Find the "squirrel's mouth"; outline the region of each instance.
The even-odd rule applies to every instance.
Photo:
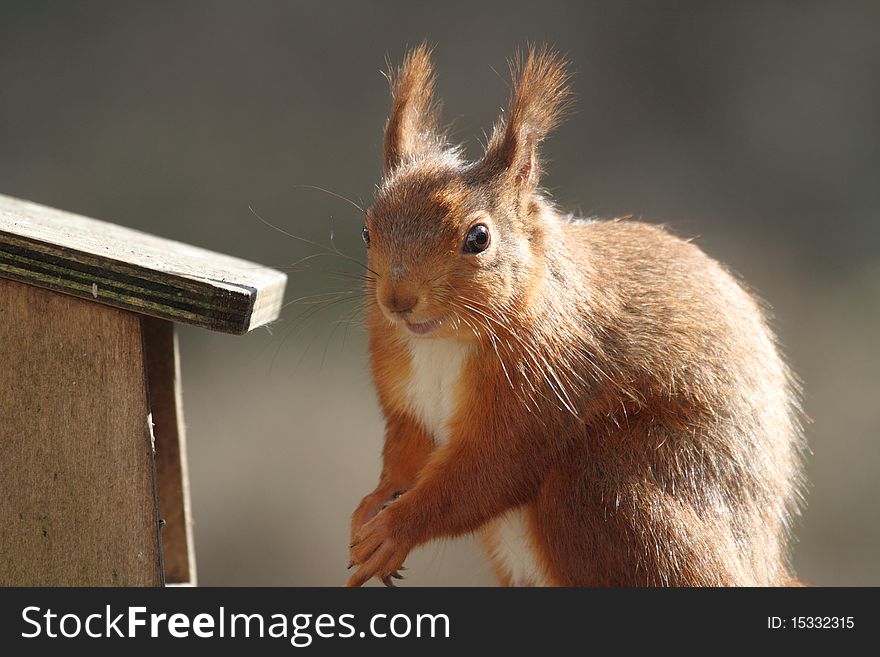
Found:
[[[405,320],[404,322],[409,331],[420,336],[425,336],[433,332],[443,324],[444,318],[420,322],[412,322]]]

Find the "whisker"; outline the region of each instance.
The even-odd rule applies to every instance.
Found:
[[[289,338],[299,329],[305,326],[308,321],[318,313],[345,302],[350,302],[359,298],[351,295],[342,297],[334,297],[308,305],[303,311],[293,318],[291,324],[287,326],[276,347],[269,370],[271,374],[279,354],[282,348]],[[313,343],[314,337],[306,347],[294,368],[297,369],[302,362],[303,358]]]
[[[323,250],[327,254],[334,254],[342,258],[358,265],[379,278],[379,274],[357,259],[343,253],[334,247],[330,248],[317,242],[291,233],[270,222],[261,216],[252,206],[248,206],[249,211],[262,223],[271,228],[293,239]]]
[[[338,271],[329,271],[324,273],[326,273],[334,277],[342,279],[355,280],[370,284],[375,284],[375,278],[364,274]]]
[[[323,370],[330,344],[335,333],[339,326],[339,322],[333,322],[330,332],[326,340],[320,363],[320,369]]]
[[[361,293],[357,290],[351,290],[349,291],[341,291],[322,293],[311,295],[302,296],[285,302],[281,307],[282,309],[294,304],[306,302],[304,305],[312,305],[321,303],[325,300],[330,300],[343,297],[347,297]],[[313,301],[313,299],[318,299],[318,301]]]
[[[358,307],[353,310],[349,315],[346,321],[346,325],[343,334],[342,349],[344,349],[346,342],[348,333],[352,323],[359,315],[363,309],[362,307]]]
[[[512,389],[528,411],[532,413],[532,406],[534,406],[534,411],[538,411],[538,406],[533,394],[529,394],[521,384],[518,392],[498,347],[499,342],[497,336],[488,323],[484,323],[475,319],[473,323],[456,311],[456,315],[460,317],[471,329],[479,338],[481,331],[476,327],[481,326],[485,329],[488,338],[498,361],[504,372],[506,378]],[[512,358],[516,357],[508,342],[505,341],[500,344],[506,348],[505,350]],[[456,300],[465,305],[468,305],[461,296],[456,295]],[[535,391],[534,385],[526,379],[533,391]],[[538,420],[542,425],[547,426],[539,417]]]
[[[299,184],[297,185],[292,185],[292,188],[309,189],[320,191],[344,201],[354,207],[362,213],[365,213],[365,209],[350,199],[340,194],[316,185],[304,184]]]
[[[499,336],[489,329],[489,322],[505,330],[521,350],[519,361],[522,373],[530,372],[540,376],[556,397],[564,410],[579,418],[567,388],[572,384],[565,371],[560,374],[535,347],[522,338],[506,318],[497,316],[493,310],[474,300],[467,300],[457,295],[456,300],[462,307],[482,317],[486,321],[487,335],[504,369],[503,360],[498,350],[496,341]],[[526,375],[525,380],[535,393],[546,399],[546,396],[542,394]],[[511,357],[517,357],[509,343],[505,341],[502,344]],[[509,373],[505,372],[510,383]],[[575,372],[576,378],[581,379]]]

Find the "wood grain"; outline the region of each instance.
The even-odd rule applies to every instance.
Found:
[[[163,582],[154,466],[140,317],[134,314],[0,278],[0,473],[0,586],[19,585],[160,586]]]
[[[175,326],[170,322],[144,316],[142,320],[150,404],[152,416],[160,516],[165,521],[161,530],[166,584],[196,584],[196,573],[192,527],[185,430],[181,397],[179,357]]]
[[[280,312],[286,281],[284,273],[260,265],[108,223],[6,196],[0,195],[0,277],[10,278],[139,313],[222,332],[241,334],[274,320]]]

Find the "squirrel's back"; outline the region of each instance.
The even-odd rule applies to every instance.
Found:
[[[610,396],[605,416],[597,421],[605,427],[591,443],[602,455],[604,475],[651,477],[662,492],[685,500],[725,530],[707,535],[713,537],[730,536],[734,542],[725,548],[739,554],[744,579],[755,584],[787,583],[787,545],[790,523],[802,503],[802,457],[805,447],[801,432],[799,386],[783,359],[768,321],[766,307],[722,266],[691,242],[679,239],[660,227],[633,220],[561,222],[563,257],[588,302],[572,320],[583,324],[573,332],[589,332],[595,341],[595,355],[612,378],[605,389]],[[587,432],[596,436],[595,424]]]

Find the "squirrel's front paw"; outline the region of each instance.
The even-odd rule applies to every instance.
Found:
[[[347,582],[347,586],[354,587],[361,586],[373,577],[378,577],[387,586],[393,586],[393,579],[401,579],[399,572],[412,547],[411,543],[404,538],[396,521],[392,507],[377,515],[371,520],[356,534],[350,550],[350,567],[359,566],[356,571]]]
[[[372,493],[364,498],[352,515],[351,532],[352,543],[361,528],[392,503],[396,501],[405,491],[403,490],[380,490]]]

